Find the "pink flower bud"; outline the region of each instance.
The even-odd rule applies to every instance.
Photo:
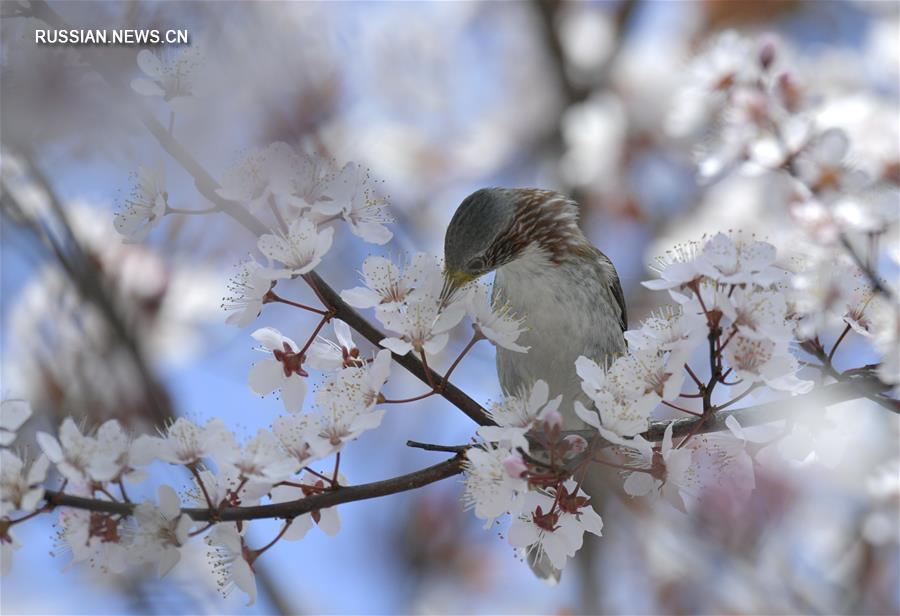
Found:
[[[519,454],[512,454],[503,461],[504,468],[511,477],[518,478],[522,478],[528,470],[527,467],[522,458]]]
[[[774,40],[768,39],[763,42],[760,48],[758,58],[761,66],[765,71],[770,67],[776,58],[777,48]]]
[[[547,429],[561,429],[562,425],[562,416],[556,409],[547,411],[543,415],[543,420]]]
[[[588,446],[587,440],[582,437],[578,435],[568,435],[564,440],[572,452],[580,453],[586,450]]]

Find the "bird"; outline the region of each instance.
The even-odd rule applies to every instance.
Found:
[[[579,227],[578,205],[569,197],[554,191],[531,188],[481,188],[465,198],[457,208],[447,228],[444,244],[445,289],[452,291],[493,272],[492,301],[502,304],[524,321],[526,329],[516,342],[530,348],[526,354],[496,346],[496,369],[503,395],[513,396],[527,390],[539,379],[548,384],[551,397],[561,394],[562,402],[559,409],[563,419],[562,430],[579,430],[587,427],[574,412],[575,401],[591,406],[574,367],[577,357],[585,356],[603,365],[626,351],[627,312],[621,284],[615,267],[607,256],[591,244]],[[529,555],[529,563],[537,576],[550,582],[558,581],[560,572],[553,568],[546,556]]]

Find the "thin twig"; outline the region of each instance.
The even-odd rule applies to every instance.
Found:
[[[456,453],[464,452],[473,446],[471,445],[442,445],[425,443],[409,440],[405,443],[408,447],[422,449],[422,450],[431,451]]]
[[[275,293],[274,291],[270,290],[266,295],[266,303],[272,302],[285,304],[294,307],[309,311],[324,316],[328,314],[328,312],[314,307],[283,298]]]
[[[852,329],[850,325],[846,323],[845,327],[832,348],[827,357],[828,361],[831,362],[838,348],[844,339],[850,331]]]

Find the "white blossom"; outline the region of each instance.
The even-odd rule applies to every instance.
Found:
[[[190,97],[193,93],[195,74],[200,62],[200,56],[195,46],[186,46],[167,60],[149,50],[143,49],[137,54],[137,64],[146,76],[132,80],[131,87],[138,93],[145,96],[161,96],[166,102],[171,102],[176,99]]]
[[[279,230],[261,236],[258,241],[258,247],[261,253],[267,257],[270,262],[275,261],[282,263],[286,272],[291,275],[302,275],[308,273],[314,269],[331,247],[333,240],[334,229],[330,227],[319,230],[315,222],[304,216],[299,216],[289,223],[287,233]]]
[[[436,294],[426,293],[410,301],[405,307],[398,311],[381,308],[376,311],[376,317],[388,329],[399,335],[385,338],[379,344],[399,355],[404,355],[412,351],[417,354],[424,352],[432,355],[441,351],[446,345],[449,339],[448,331],[457,325],[465,314],[465,305],[461,302],[457,301],[445,306]]]
[[[641,282],[644,287],[653,290],[676,289],[684,287],[699,280],[702,276],[697,265],[697,260],[700,249],[700,245],[697,241],[679,245],[667,251],[665,257],[657,257],[657,263],[651,267],[661,275],[658,279]]]
[[[59,516],[59,539],[62,546],[73,554],[71,563],[86,562],[103,573],[121,573],[127,568],[129,553],[123,544],[121,533],[122,521],[110,514],[77,509],[63,509]]]
[[[592,400],[599,414],[599,420],[595,413],[585,408],[576,400],[576,413],[583,421],[598,428],[601,420],[603,426],[623,436],[632,436],[646,430],[649,426],[650,413],[660,401],[659,395],[653,390],[648,390],[644,377],[645,371],[641,369],[640,362],[626,359],[622,357],[616,359],[610,368],[605,370],[591,359],[581,356],[576,362],[576,371],[582,382],[582,389]],[[684,378],[679,371],[679,378]]]
[[[282,522],[282,529],[286,523],[290,526],[281,534],[281,539],[285,541],[298,541],[304,538],[306,534],[313,526],[313,520],[311,514],[307,513],[293,518],[290,522]],[[272,489],[270,495],[272,504],[277,504],[296,501],[302,499],[306,496],[301,488],[294,486],[281,485]]]
[[[226,323],[243,328],[253,322],[260,314],[267,295],[271,291],[276,279],[288,277],[287,272],[281,272],[264,267],[251,258],[240,264],[238,272],[229,284],[228,289],[232,295],[224,299],[222,307],[227,311],[231,312],[226,319]]]
[[[282,202],[292,205],[304,206],[311,205],[321,197],[318,191],[321,184],[320,169],[309,157],[301,156],[288,144],[281,142],[275,142],[263,148],[258,148],[247,152],[237,164],[226,171],[221,180],[221,187],[215,192],[223,198],[241,203],[252,210],[258,209],[274,200],[274,204]]]
[[[182,417],[178,417],[167,429],[162,437],[142,435],[136,439],[132,447],[132,460],[138,465],[146,465],[156,458],[174,464],[192,466],[199,464],[203,459],[215,455],[222,455],[221,448],[234,448],[234,436],[221,419],[216,418],[209,421],[205,426],[201,427]]]
[[[5,449],[0,452],[0,518],[5,517],[15,511],[29,513],[35,510],[43,497],[44,493],[43,481],[45,481],[50,461],[45,455],[41,455],[26,468],[25,462],[18,456]]]
[[[303,514],[294,518],[292,523],[281,538],[287,541],[296,541],[302,539],[315,523],[328,536],[336,536],[341,529],[341,522],[337,507],[331,507]],[[296,501],[322,492],[327,486],[321,478],[307,472],[302,476],[300,483],[305,487],[289,486],[278,486],[271,491],[271,500],[273,504]],[[346,485],[346,477],[339,475],[338,480],[338,485]]]
[[[305,377],[309,376],[303,368],[304,356],[298,353],[300,348],[294,341],[272,328],[266,327],[253,332],[252,337],[261,343],[260,352],[271,353],[273,359],[260,360],[251,368],[247,383],[256,394],[265,395],[277,390],[281,390],[281,396],[285,409],[291,412],[299,412],[302,408],[307,388]]]
[[[308,363],[313,369],[329,372],[337,371],[345,367],[358,367],[365,363],[360,357],[360,352],[354,343],[350,327],[342,320],[335,318],[332,321],[332,326],[337,339],[337,343],[320,336],[310,347],[308,355]]]
[[[683,448],[691,451],[691,460],[689,468],[679,477],[674,478],[689,511],[695,511],[706,499],[711,498],[723,503],[724,507],[734,515],[741,515],[742,509],[755,486],[755,474],[752,460],[745,450],[744,441],[734,437],[730,431],[693,436]]]
[[[846,164],[845,159],[849,149],[849,139],[845,132],[835,127],[825,131],[798,156],[795,162],[795,167],[798,178],[812,191],[828,201],[834,199],[836,195],[850,193],[860,189],[866,182],[867,178],[863,172],[852,169]]]
[[[272,432],[261,428],[254,437],[238,450],[231,447],[222,448],[225,454],[215,458],[221,472],[228,467],[233,467],[241,480],[247,480],[244,488],[248,498],[256,499],[269,492],[273,485],[287,479],[301,468],[296,459],[285,452]]]
[[[798,393],[806,393],[813,387],[813,382],[799,379],[795,375],[799,367],[796,357],[791,353],[786,341],[777,342],[769,339],[752,338],[740,333],[734,335],[722,352],[723,357],[734,372],[735,378],[744,380],[746,386],[756,382],[763,382],[773,389]]]
[[[706,341],[707,331],[707,323],[704,316],[695,312],[665,307],[642,322],[639,329],[624,332],[630,349],[639,350],[657,350],[670,353],[668,362],[674,365],[685,362],[697,347]]]
[[[140,166],[137,173],[135,186],[130,197],[126,199],[122,208],[116,215],[114,219],[114,227],[120,234],[133,241],[140,241],[146,238],[150,231],[159,223],[166,212],[168,196],[166,186],[164,167],[160,164],[155,166]]]
[[[129,547],[129,555],[136,562],[151,562],[156,564],[158,575],[163,578],[180,560],[180,548],[187,542],[192,522],[188,515],[181,513],[181,503],[174,489],[167,485],[161,485],[158,489],[158,506],[150,502],[141,503],[135,508],[134,517],[137,523],[133,541]]]
[[[677,137],[695,134],[720,114],[733,93],[738,87],[751,81],[758,75],[759,68],[753,61],[753,46],[750,40],[741,36],[735,30],[727,30],[718,35],[693,61],[685,85],[676,94],[667,124],[668,131]]]
[[[731,321],[741,335],[751,339],[767,339],[779,342],[790,341],[793,336],[792,325],[787,321],[788,308],[786,298],[782,292],[759,289],[760,288],[737,288],[730,295],[730,301],[722,304],[723,312]]]
[[[715,282],[726,284],[754,283],[762,285],[770,284],[779,278],[779,270],[773,266],[776,255],[775,247],[771,244],[753,239],[748,240],[739,236],[735,239],[723,233],[719,233],[706,241],[697,260],[697,267],[700,272]]]
[[[141,481],[144,477],[144,472],[133,469],[137,464],[133,462],[131,453],[132,445],[131,438],[125,433],[117,420],[112,419],[103,423],[98,429],[95,438],[96,448],[88,466],[88,473],[93,480],[101,483],[126,479],[133,482]]]
[[[62,423],[59,430],[59,439],[45,432],[38,432],[36,436],[37,441],[44,453],[65,478],[79,485],[85,484],[91,478],[89,469],[97,450],[97,444],[96,439],[84,435],[71,418],[66,418]]]
[[[226,464],[215,474],[208,470],[200,470],[193,478],[195,488],[190,491],[189,495],[195,505],[201,508],[209,508],[209,501],[216,507],[224,505],[229,506],[253,506],[259,504],[259,494],[252,495],[248,493],[248,482],[242,480],[238,471],[234,466]]]
[[[364,432],[379,426],[384,414],[384,410],[374,410],[382,388],[390,372],[391,355],[389,351],[381,350],[376,356],[372,364],[364,367],[347,367],[329,378],[316,393],[318,428],[310,440],[310,447],[317,457],[323,457],[342,448],[344,443],[357,438]]]
[[[466,301],[467,311],[479,332],[494,344],[513,351],[524,353],[528,351],[530,347],[525,347],[515,343],[525,329],[523,325],[524,319],[520,319],[511,313],[509,305],[498,301],[493,301],[488,295],[489,291],[485,285],[475,285],[473,290],[468,295]]]
[[[272,430],[280,442],[284,450],[296,460],[297,464],[301,467],[305,466],[316,457],[311,447],[310,443],[317,434],[319,424],[314,415],[306,414],[289,414],[280,416],[273,422]]]
[[[675,448],[673,442],[673,423],[668,423],[663,440],[656,450],[639,435],[633,439],[623,439],[614,433],[601,429],[600,434],[609,441],[623,448],[621,451],[631,459],[629,465],[638,470],[625,473],[625,491],[632,496],[660,495],[679,510],[686,511],[686,501],[687,491],[692,485],[692,473],[691,468],[694,449],[685,447]]]
[[[489,528],[494,519],[508,512],[515,513],[520,508],[519,496],[527,492],[527,482],[520,477],[511,475],[507,470],[505,462],[512,454],[511,449],[486,445],[485,447],[472,447],[466,450],[466,460],[463,465],[465,476],[464,484],[465,488],[462,500],[467,509],[474,509],[475,516],[486,521],[485,528]]]
[[[32,414],[31,406],[27,400],[8,399],[0,402],[0,446],[6,447],[12,444],[16,438],[16,434],[19,429],[28,419]]]
[[[384,200],[375,197],[369,187],[371,179],[368,170],[352,162],[346,164],[331,182],[326,190],[333,203],[340,207],[340,215],[349,224],[351,232],[368,242],[381,245],[387,243],[394,234],[383,225],[395,222],[388,213]]]
[[[362,278],[365,286],[358,287],[340,292],[342,299],[355,308],[371,308],[377,306],[385,310],[400,307],[414,290],[420,288],[424,281],[440,271],[434,259],[424,253],[417,253],[405,268],[400,267],[387,258],[378,256],[368,256],[362,264]]]
[[[233,521],[216,525],[205,539],[210,548],[209,557],[213,572],[217,578],[217,583],[220,593],[227,598],[235,586],[248,596],[248,606],[255,602],[257,591],[255,575],[251,565],[255,557],[244,541],[243,533],[250,524],[244,522],[240,532]]]
[[[549,387],[545,381],[538,379],[530,390],[524,389],[519,395],[506,397],[502,402],[493,404],[487,413],[497,426],[483,426],[478,429],[478,434],[488,442],[497,442],[504,446],[529,450],[529,444],[525,435],[545,413],[556,411],[561,403],[562,395],[549,400]]]
[[[601,537],[603,524],[602,520],[590,504],[584,492],[577,488],[575,481],[569,480],[564,485],[565,493],[558,500],[553,495],[537,491],[528,492],[525,496],[522,511],[513,522],[508,532],[508,540],[511,545],[521,549],[527,554],[534,552],[537,556],[546,555],[554,567],[559,570],[563,569],[568,558],[573,556],[581,548],[585,530]]]

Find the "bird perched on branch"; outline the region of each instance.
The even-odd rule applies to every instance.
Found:
[[[561,412],[565,431],[587,427],[574,413],[574,400],[590,405],[575,369],[575,361],[581,354],[602,363],[625,350],[624,332],[627,327],[625,302],[618,275],[611,261],[588,241],[578,226],[578,207],[570,198],[550,190],[487,188],[474,192],[461,203],[451,221],[445,236],[446,286],[452,290],[494,271],[493,299],[508,304],[512,312],[525,319],[526,330],[516,342],[531,349],[526,353],[517,353],[497,346],[496,363],[502,391],[508,395],[515,395],[542,379],[548,383],[551,397],[562,394]],[[558,578],[558,573],[545,557],[529,563],[540,578]]]

